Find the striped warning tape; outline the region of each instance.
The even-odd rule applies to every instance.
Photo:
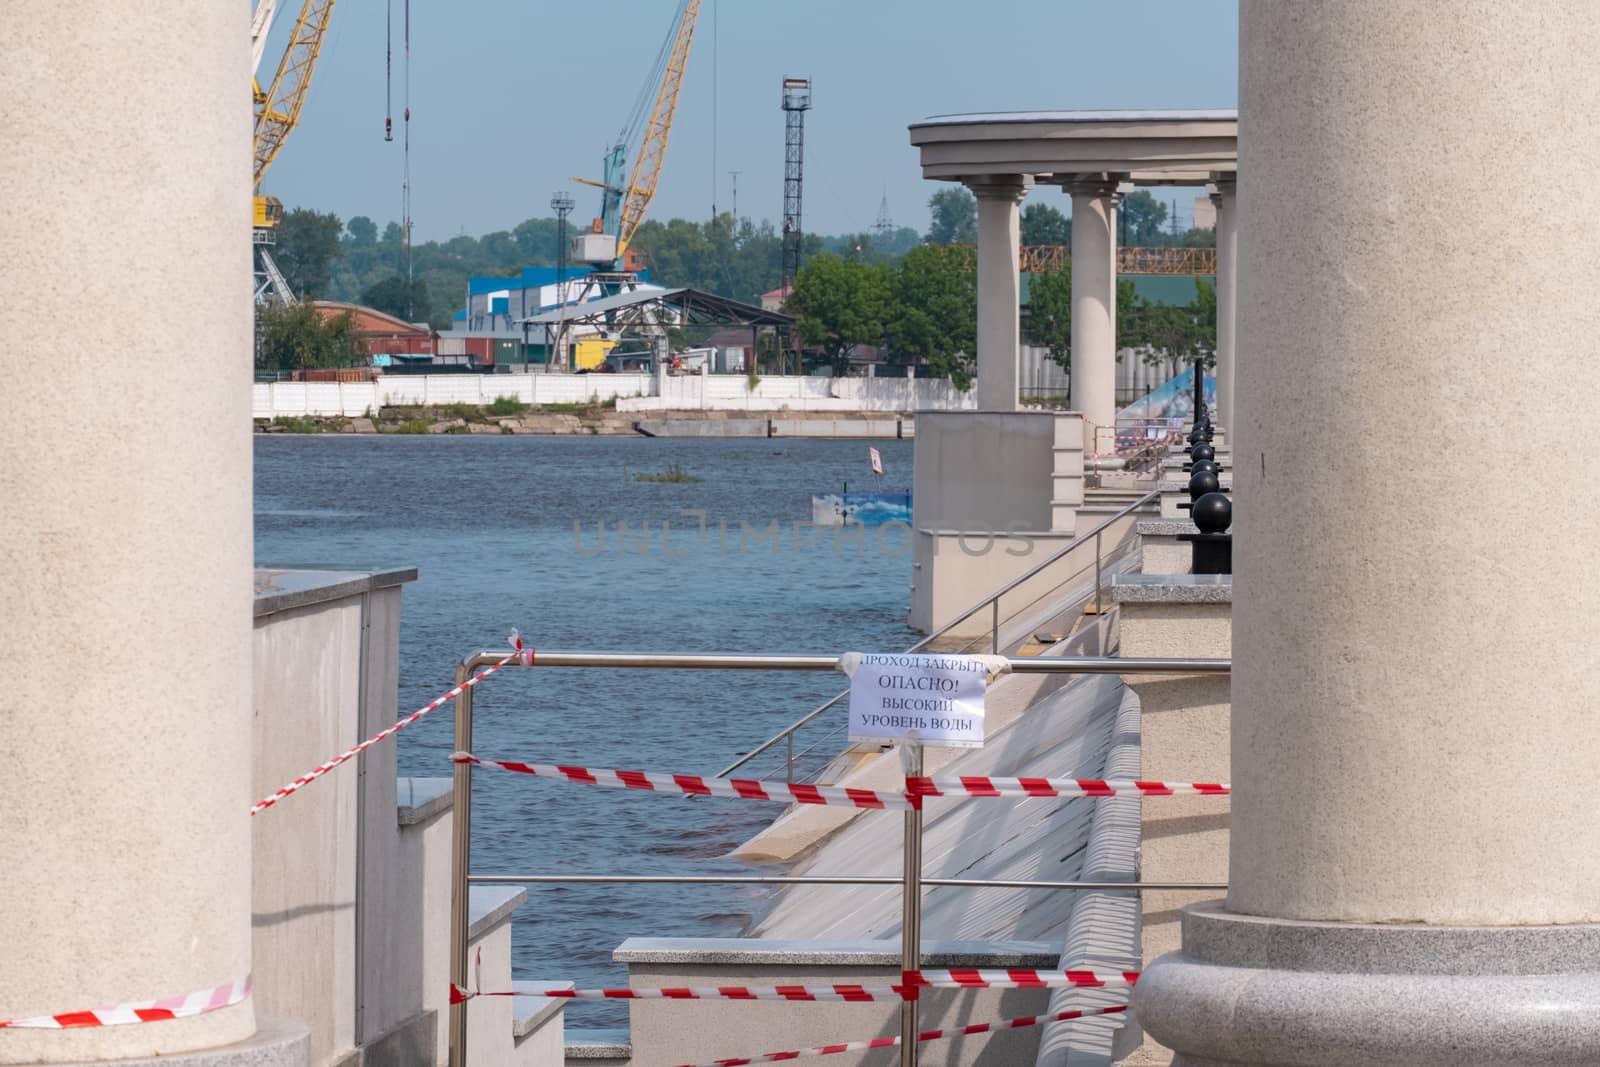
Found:
[[[904,973],[900,984],[878,986],[854,984],[580,989],[561,987],[475,993],[452,984],[449,1002],[458,1004],[477,997],[536,996],[567,999],[666,1000],[691,1000],[714,999],[751,1001],[834,1002],[899,1001],[917,999],[921,989],[1094,988],[1129,988],[1137,982],[1139,972],[1100,972],[1088,970],[1050,971],[1020,968],[1012,969],[926,969]]]
[[[363,751],[391,736],[453,699],[466,689],[471,688],[520,657],[523,665],[534,665],[534,649],[524,647],[519,634],[513,629],[511,637],[514,650],[504,658],[453,688],[428,704],[350,749],[334,757],[283,786],[269,796],[255,803],[249,811],[252,816],[272,806],[351,759]]]
[[[1029,777],[960,776],[951,778],[913,777],[907,779],[907,793],[921,797],[946,796],[1003,797],[1107,797],[1123,795],[1158,796],[1191,795],[1226,796],[1231,790],[1227,783],[1172,783],[1140,780],[1060,779]]]
[[[123,1004],[112,1007],[0,1021],[0,1028],[25,1029],[62,1029],[112,1026],[167,1020],[200,1015],[238,1004],[250,995],[252,983],[250,975],[213,988],[179,996]]]
[[[1177,783],[1123,779],[1092,779],[1012,778],[977,776],[908,778],[906,792],[718,778],[631,770],[619,770],[484,759],[468,752],[455,752],[451,761],[574,783],[669,793],[732,797],[776,802],[902,810],[919,805],[924,797],[1018,797],[1023,798],[1204,795],[1225,797],[1231,790],[1226,783]]]
[[[974,1035],[1123,1013],[1128,1010],[1128,1005],[1116,1005],[1097,1009],[1064,1011],[1035,1016],[1026,1016],[958,1027],[945,1028],[921,1032],[916,1038],[919,1043],[970,1035]],[[768,1053],[747,1057],[724,1058],[700,1064],[681,1065],[681,1067],[742,1067],[753,1064],[786,1061],[799,1058],[894,1047],[901,1045],[901,1037],[897,1036],[823,1045],[801,1049]]]
[[[483,759],[467,752],[455,752],[452,761],[576,783],[639,790],[693,795],[734,797],[743,799],[819,805],[853,806],[859,808],[906,810],[916,805],[905,793],[794,783],[767,783],[755,780],[706,777],[691,775],[550,765]]]

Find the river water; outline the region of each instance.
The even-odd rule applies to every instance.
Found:
[[[888,473],[876,485],[861,441],[562,437],[275,435],[255,438],[256,556],[264,565],[417,566],[420,578],[405,588],[400,645],[400,714],[422,706],[452,685],[454,665],[467,650],[502,647],[513,625],[537,648],[833,654],[847,650],[899,650],[915,639],[903,622],[909,596],[910,546],[903,528],[855,538],[809,528],[811,494],[864,489],[910,491],[911,441],[876,441]],[[708,774],[845,687],[833,674],[551,669],[500,672],[477,689],[474,747],[481,756],[539,762]],[[776,804],[663,796],[571,785],[484,770],[475,777],[473,871],[513,873],[749,873],[722,856],[781,812]],[[575,980],[583,986],[624,984],[625,969],[611,961],[611,951],[628,936],[738,936],[759,900],[749,888],[698,886],[532,886],[513,933],[516,977]],[[396,737],[401,775],[448,776],[453,727],[447,706]],[[621,1025],[624,1004],[570,1005],[572,1025]],[[677,466],[701,482],[647,484],[632,477]]]

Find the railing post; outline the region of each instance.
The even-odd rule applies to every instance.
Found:
[[[468,988],[468,956],[471,784],[472,766],[466,763],[455,763],[453,772],[450,979],[453,984],[464,989]],[[467,1002],[451,1003],[449,1010],[449,1067],[467,1067]],[[471,752],[473,744],[472,712],[473,689],[465,686],[455,700],[455,747],[457,751]],[[472,670],[470,660],[463,660],[457,669],[456,684],[463,687]]]
[[[1101,532],[1097,529],[1095,535],[1095,602],[1097,622],[1102,612],[1102,567]]]
[[[992,654],[998,655],[999,622],[998,607],[999,596],[997,594],[992,600],[992,633],[991,650]]]
[[[908,973],[920,969],[920,939],[922,843],[922,812],[920,803],[906,811],[904,818],[904,834],[902,966],[902,983],[908,982]],[[920,991],[913,987],[901,1004],[901,1067],[916,1067],[918,1059],[918,1002],[914,995]],[[923,775],[923,752],[921,743],[913,738],[907,741],[906,776],[910,777]]]
[[[794,780],[794,733],[791,729],[787,736],[786,780],[789,784],[793,784]]]

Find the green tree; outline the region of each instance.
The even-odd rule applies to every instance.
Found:
[[[1192,228],[1183,235],[1179,242],[1181,247],[1203,247],[1216,248],[1216,234],[1213,228]]]
[[[1070,219],[1052,206],[1041,202],[1026,205],[1021,214],[1021,244],[1026,245],[1070,245]]]
[[[976,243],[977,211],[976,197],[963,186],[952,186],[934,193],[929,199],[930,225],[926,241],[936,244],[972,244]]]
[[[332,262],[345,253],[339,239],[345,228],[337,215],[297,208],[286,211],[276,230],[276,245],[274,257],[294,293],[303,300],[329,295]]]
[[[1127,279],[1118,279],[1116,287],[1116,336],[1119,349],[1124,348],[1138,348],[1146,344],[1141,335],[1141,328],[1139,319],[1140,309],[1140,301],[1134,281]]]
[[[346,225],[348,236],[348,243],[350,247],[363,249],[375,247],[378,239],[378,229],[372,219],[366,216],[357,216],[350,219]]]
[[[1171,244],[1170,238],[1165,232],[1168,211],[1167,206],[1156,199],[1149,191],[1140,189],[1126,195],[1119,209],[1119,226],[1121,243],[1127,246],[1146,246]]]
[[[257,352],[256,365],[258,369],[284,371],[348,367],[367,357],[364,343],[357,336],[354,316],[349,311],[325,317],[311,302],[302,302],[295,305],[257,308],[257,326],[261,339]]]
[[[1143,359],[1147,364],[1164,367],[1173,377],[1198,359],[1207,367],[1214,366],[1216,341],[1216,302],[1214,288],[1202,279],[1196,278],[1196,299],[1190,305],[1178,306],[1136,298],[1130,315],[1131,325],[1128,336],[1118,338],[1126,346],[1143,349]]]
[[[1028,307],[1027,330],[1032,341],[1047,348],[1052,359],[1064,369],[1071,369],[1070,345],[1071,335],[1071,290],[1070,265],[1061,270],[1034,274],[1030,278]]]
[[[409,322],[425,322],[430,320],[432,311],[427,283],[420,279],[414,279],[409,285],[403,276],[393,275],[363,290],[357,302],[365,306],[402,318]]]
[[[850,350],[857,344],[881,344],[891,304],[891,275],[886,267],[843,259],[828,252],[813,257],[798,273],[787,307],[797,317],[796,329],[807,345],[820,350],[837,377],[848,371]]]
[[[902,259],[893,279],[894,305],[889,318],[890,345],[898,354],[925,358],[936,374],[950,378],[961,390],[970,387],[976,349],[976,277],[974,248],[962,244],[924,244],[909,251]]]

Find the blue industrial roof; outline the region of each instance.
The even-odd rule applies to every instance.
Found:
[[[506,277],[496,277],[482,276],[469,278],[469,293],[474,296],[510,289],[532,288],[557,284],[557,267],[525,267],[518,276]],[[581,277],[591,272],[590,267],[569,265],[566,269],[568,279]]]

